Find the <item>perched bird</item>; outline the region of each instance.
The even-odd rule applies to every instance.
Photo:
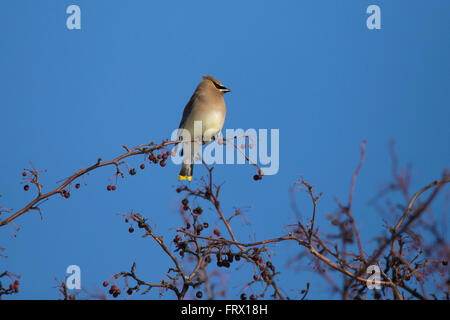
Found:
[[[185,107],[181,121],[179,125],[178,135],[178,139],[183,139],[183,129],[190,133],[190,140],[182,143],[182,149],[183,163],[179,175],[179,180],[187,180],[191,181],[193,173],[193,167],[196,155],[201,145],[213,141],[221,130],[225,121],[226,109],[224,98],[224,94],[231,91],[223,85],[220,81],[211,76],[205,75]],[[201,124],[201,130],[194,130],[194,124]],[[177,144],[174,149],[175,153],[179,144]]]

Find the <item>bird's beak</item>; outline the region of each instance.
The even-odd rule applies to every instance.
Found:
[[[220,91],[225,93],[230,92],[231,92],[231,90],[227,88],[224,87],[220,89]]]

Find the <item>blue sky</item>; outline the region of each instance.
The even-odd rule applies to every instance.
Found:
[[[439,177],[450,161],[449,144],[450,40],[450,1],[230,1],[226,3],[209,1],[153,1],[5,0],[0,3],[0,169],[0,205],[18,210],[33,198],[34,191],[24,192],[20,173],[32,163],[36,168],[47,171],[41,178],[46,190],[56,188],[56,182],[95,162],[97,158],[109,159],[123,152],[122,145],[133,146],[166,138],[178,124],[184,107],[203,74],[214,75],[233,91],[226,96],[227,114],[224,128],[275,128],[280,130],[280,169],[277,175],[265,177],[261,182],[252,181],[254,169],[247,165],[218,165],[214,172],[217,183],[224,182],[221,202],[226,213],[231,214],[234,207],[251,207],[246,213],[251,226],[234,225],[239,239],[277,237],[295,217],[289,206],[288,188],[300,174],[324,193],[319,209],[318,224],[329,230],[325,215],[335,209],[334,196],[346,201],[351,177],[359,159],[361,141],[367,139],[366,160],[357,181],[353,211],[366,242],[383,229],[383,220],[366,203],[390,177],[389,139],[395,138],[397,151],[403,163],[411,161],[414,173],[411,190],[415,190]],[[141,277],[151,282],[160,281],[171,262],[151,240],[127,232],[128,227],[116,213],[135,211],[149,218],[157,227],[156,231],[168,240],[175,235],[174,228],[182,223],[176,211],[181,196],[175,192],[179,167],[170,163],[164,168],[149,168],[120,182],[116,193],[106,192],[107,179],[114,174],[113,168],[98,170],[86,177],[87,185],[78,190],[67,200],[57,197],[41,205],[44,221],[34,211],[14,221],[22,227],[14,239],[6,227],[0,231],[0,244],[8,258],[0,258],[0,267],[22,276],[21,292],[11,298],[34,299],[58,299],[54,278],[63,279],[68,265],[75,264],[81,266],[83,287],[93,293],[113,274],[130,268],[135,260]],[[306,282],[316,279],[311,273],[286,270],[278,278],[287,295],[296,295],[291,289],[303,289]],[[274,263],[280,268],[300,250],[294,244],[274,247]],[[68,30],[66,9],[71,3],[81,6],[82,30]],[[381,7],[381,30],[368,30],[366,9],[372,3]],[[252,277],[252,271],[243,269],[230,283],[230,299],[239,298],[240,286]],[[311,289],[310,298],[330,297],[327,285],[320,281]],[[298,195],[298,205],[308,213],[308,203],[303,195]],[[215,225],[218,217],[209,209],[207,221]],[[206,174],[206,169],[196,166],[195,177]],[[436,203],[437,208],[443,208],[444,198],[441,194]],[[143,159],[137,157],[128,163],[137,167]],[[157,298],[157,290],[144,297]],[[169,292],[164,298],[174,298]]]

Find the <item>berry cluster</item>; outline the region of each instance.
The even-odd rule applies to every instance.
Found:
[[[18,293],[19,291],[19,281],[17,280],[15,280],[14,283],[13,283],[9,285],[9,289],[15,293]]]
[[[222,267],[229,268],[232,262],[235,261],[240,261],[240,257],[241,258],[239,254],[234,254],[230,251],[227,252],[222,254],[223,253],[217,253],[216,255],[217,265],[218,267]]]
[[[116,185],[108,185],[107,188],[108,191],[115,191],[116,189]]]
[[[247,295],[244,293],[243,292],[240,296],[240,299],[243,300],[247,300]],[[256,300],[256,297],[253,293],[250,297],[250,300]]]
[[[148,159],[150,162],[150,163],[152,162],[156,164],[159,162],[159,163],[161,167],[165,167],[167,163],[166,159],[167,160],[171,153],[170,151],[165,151],[167,152],[161,153],[156,156],[152,153],[149,155]],[[144,169],[146,165],[142,164],[141,164],[141,169]],[[143,165],[144,167],[142,167]]]
[[[111,285],[110,290],[107,292],[111,295],[115,298],[116,298],[121,294],[121,290],[115,285]],[[106,287],[108,286],[108,282],[105,281],[103,284],[104,287]]]
[[[63,189],[61,193],[62,196],[67,199],[70,197],[70,194],[67,190]]]

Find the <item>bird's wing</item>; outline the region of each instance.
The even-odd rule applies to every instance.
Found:
[[[193,108],[198,97],[197,91],[194,92],[184,109],[182,118],[179,125],[177,135],[177,140],[181,140],[184,138],[181,136],[182,130],[179,129],[183,129],[188,118],[193,109]],[[175,154],[180,146],[180,144],[176,144],[172,152]],[[181,156],[183,156],[183,149],[181,152]]]
[[[184,109],[182,118],[180,122],[179,127],[180,129],[184,128],[185,123],[190,114],[191,113],[196,101],[198,97],[198,96],[197,92],[194,92]]]

